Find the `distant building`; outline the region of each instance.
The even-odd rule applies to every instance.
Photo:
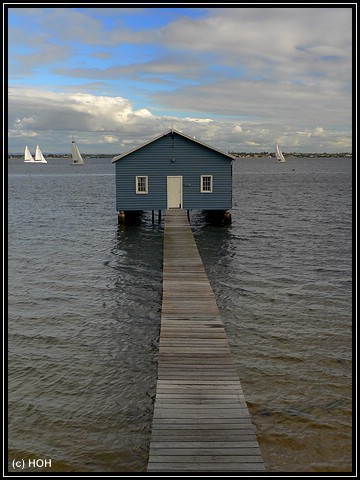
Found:
[[[128,212],[151,211],[159,210],[159,217],[162,210],[169,209],[203,210],[215,212],[226,222],[230,222],[230,214],[228,210],[232,208],[232,162],[235,157],[207,145],[178,131],[171,129],[148,142],[124,154],[115,156],[112,161],[116,166],[116,208],[119,213],[119,221],[123,221]]]

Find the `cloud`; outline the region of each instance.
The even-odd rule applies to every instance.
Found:
[[[114,65],[110,67],[102,68],[98,67],[90,68],[85,67],[67,68],[56,68],[53,70],[55,74],[76,78],[111,79],[116,78],[120,78],[125,76],[139,80],[143,79],[147,82],[150,76],[165,76],[165,80],[168,78],[199,78],[206,71],[202,61],[192,61],[187,58],[180,57],[178,54],[172,56],[160,57],[155,60],[144,62],[136,62],[125,65]]]
[[[31,118],[32,127],[41,130],[53,129],[58,130],[100,131],[116,129],[119,125],[132,124],[136,118],[152,117],[152,114],[146,109],[134,110],[129,101],[121,97],[97,96],[87,93],[60,93],[31,89],[12,88],[9,93],[9,107],[12,113],[9,118],[10,123],[19,126],[20,111],[24,113],[24,118]],[[27,122],[22,121],[21,125],[25,128]]]
[[[202,19],[194,19],[183,17],[171,23],[156,33],[163,43],[177,50],[186,50],[210,53],[217,56],[217,60],[234,64],[242,63],[247,65],[250,71],[260,61],[264,67],[274,64],[285,64],[299,54],[303,50],[318,56],[316,49],[326,45],[327,54],[334,51],[339,55],[349,58],[352,40],[349,28],[351,24],[351,9],[345,8],[334,9],[330,8],[307,9],[303,8],[265,8],[240,8],[210,9],[208,16]],[[151,39],[156,39],[154,32]]]
[[[320,125],[313,129],[297,130],[288,126],[285,132],[279,126],[269,123],[232,120],[220,121],[215,118],[163,115],[156,115],[146,108],[135,109],[129,100],[122,97],[98,96],[90,94],[67,92],[57,93],[35,89],[11,88],[9,94],[9,139],[18,139],[36,136],[41,139],[46,151],[54,151],[54,145],[58,145],[56,150],[66,151],[68,138],[76,132],[83,144],[103,153],[118,153],[120,149],[141,144],[168,130],[172,127],[224,151],[242,151],[251,147],[261,151],[267,150],[272,151],[275,139],[279,137],[283,146],[293,150],[300,146],[306,149],[311,146],[314,138],[321,137],[323,144],[339,148],[341,135],[342,139],[341,148],[347,150],[351,145],[351,135],[343,132],[330,131]],[[22,150],[21,143],[18,150]]]
[[[244,120],[273,122],[279,124],[309,125],[323,123],[330,124],[345,123],[351,125],[351,97],[340,90],[337,83],[330,80],[319,81],[308,85],[297,85],[285,82],[279,82],[276,86],[270,81],[250,81],[243,79],[228,79],[221,81],[197,86],[181,87],[174,91],[158,91],[151,94],[153,103],[166,105],[168,109],[207,115],[210,111],[215,115],[220,115],[224,118],[235,117]]]

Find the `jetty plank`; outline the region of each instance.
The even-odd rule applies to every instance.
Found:
[[[254,426],[250,417],[218,307],[184,210],[166,210],[164,234],[163,283],[162,311],[158,361],[158,375],[147,471],[152,472],[259,472],[265,469]]]

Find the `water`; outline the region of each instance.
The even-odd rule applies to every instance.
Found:
[[[150,213],[145,215],[137,226],[117,227],[114,168],[109,159],[88,159],[84,167],[71,167],[66,159],[50,159],[47,165],[28,165],[19,160],[9,160],[8,193],[8,415],[9,472],[85,472],[89,473],[146,472],[156,380],[158,343],[161,309],[162,251],[163,223],[152,224]],[[190,213],[193,231],[219,306],[268,472],[351,472],[352,465],[352,159],[316,159],[292,159],[281,165],[269,159],[239,159],[234,162],[232,226],[216,227],[207,224],[201,212]],[[28,462],[35,459],[51,461],[42,468]],[[24,470],[13,462],[24,460]]]

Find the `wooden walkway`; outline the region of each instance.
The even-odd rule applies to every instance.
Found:
[[[247,408],[237,372],[232,359],[222,320],[190,227],[184,210],[167,210],[165,218],[163,271],[163,297],[158,365],[158,376],[148,466],[147,472],[256,472],[265,470],[255,431]]]

